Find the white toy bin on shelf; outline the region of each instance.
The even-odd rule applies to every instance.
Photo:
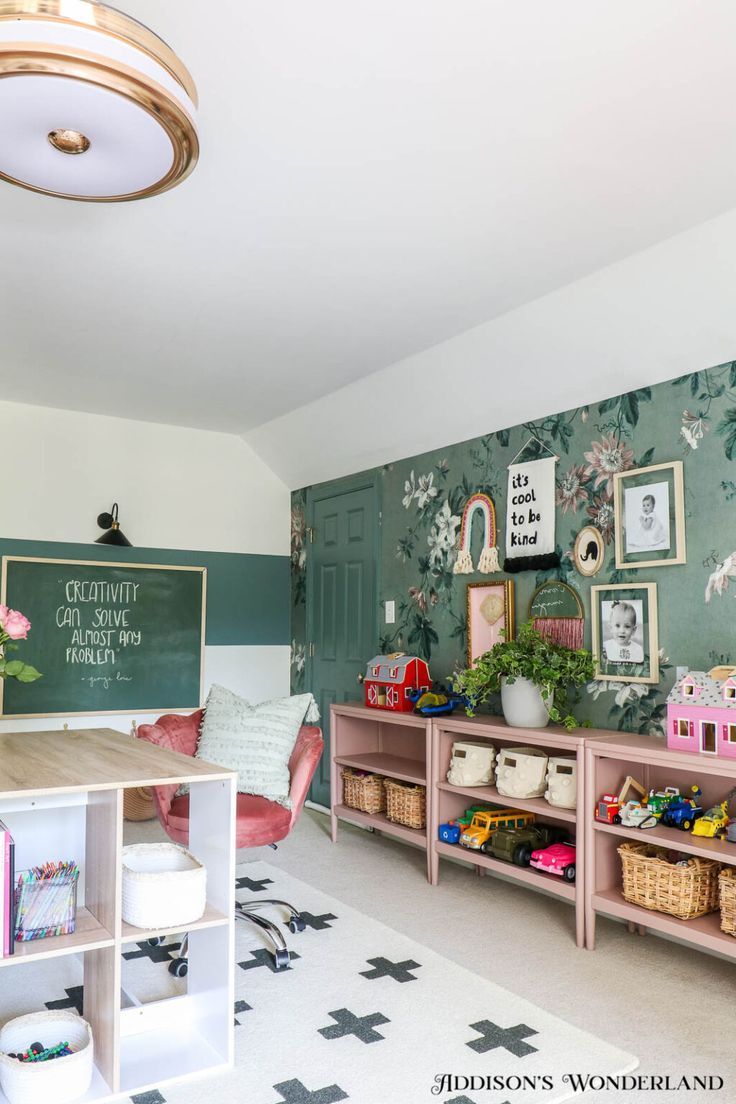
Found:
[[[123,849],[122,900],[122,917],[125,922],[139,928],[151,929],[184,926],[200,919],[206,908],[206,869],[186,848],[172,843],[129,845]]]
[[[521,798],[532,798],[541,796],[545,791],[548,755],[537,747],[505,747],[498,753],[496,771],[496,787],[502,796]]]
[[[447,777],[447,781],[452,785],[461,786],[481,786],[493,782],[494,772],[495,749],[492,744],[472,741],[454,741],[452,748],[452,753]]]
[[[89,1024],[75,1013],[64,1011],[46,1011],[18,1017],[7,1022],[0,1031],[0,1087],[10,1104],[65,1104],[82,1096],[88,1091],[92,1080],[94,1051],[92,1032]],[[72,1054],[42,1062],[22,1062],[7,1055],[26,1052],[37,1041],[46,1049],[67,1041],[73,1052]]]
[[[548,762],[546,781],[547,785],[544,796],[548,803],[552,806],[569,809],[575,809],[577,797],[577,763],[575,758],[567,757],[551,757]]]

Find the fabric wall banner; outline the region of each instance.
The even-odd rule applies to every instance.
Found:
[[[559,557],[556,551],[555,532],[555,467],[557,457],[551,457],[510,465],[508,469],[508,480],[505,571],[511,573],[529,570],[549,569],[559,564]]]

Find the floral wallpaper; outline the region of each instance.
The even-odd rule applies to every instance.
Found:
[[[526,619],[533,590],[546,578],[559,578],[578,590],[586,610],[585,644],[590,648],[590,586],[608,583],[655,581],[658,585],[660,685],[594,681],[585,688],[576,712],[598,726],[648,733],[663,731],[666,696],[675,678],[675,665],[703,670],[736,659],[734,607],[736,568],[736,361],[663,383],[390,464],[380,470],[382,505],[380,600],[396,599],[396,624],[383,627],[377,651],[403,650],[427,658],[434,680],[443,681],[466,662],[466,583],[503,578],[499,575],[453,575],[463,506],[477,490],[492,496],[497,509],[499,549],[505,544],[506,468],[529,439],[540,456],[550,447],[559,457],[556,485],[556,536],[561,566],[546,572],[515,575],[517,624]],[[687,565],[615,570],[613,474],[675,459],[684,460]],[[306,488],[292,494],[292,674],[295,689],[304,689],[306,673],[305,631],[307,542]],[[571,560],[576,533],[588,523],[598,527],[606,546],[606,563],[594,579],[580,577]],[[474,531],[473,559],[476,564],[482,535]]]

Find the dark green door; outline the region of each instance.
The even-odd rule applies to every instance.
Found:
[[[308,509],[313,534],[308,556],[307,606],[307,630],[310,656],[309,685],[319,705],[326,748],[309,793],[311,800],[326,807],[330,805],[330,704],[337,702],[362,700],[362,688],[356,679],[376,652],[378,635],[377,578],[379,513],[375,483],[371,483],[337,494],[318,488],[309,495]]]

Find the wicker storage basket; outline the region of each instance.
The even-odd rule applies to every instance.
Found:
[[[93,1070],[93,1039],[90,1025],[75,1013],[64,1011],[45,1011],[15,1018],[6,1023],[0,1031],[0,1087],[11,1104],[64,1104],[86,1094],[91,1084]],[[8,1057],[10,1053],[26,1052],[34,1042],[40,1042],[45,1048],[55,1046],[61,1042],[68,1042],[74,1053],[52,1060],[38,1063],[24,1062]]]
[[[371,814],[386,812],[386,796],[383,784],[383,777],[375,774],[363,774],[344,767],[342,771],[343,785],[343,803],[347,806]]]
[[[711,860],[692,858],[683,866],[670,863],[666,858],[668,851],[650,844],[623,843],[618,849],[622,862],[624,899],[632,904],[671,915],[683,920],[693,919],[715,911],[718,907],[718,882],[719,864]]]
[[[721,921],[721,930],[736,937],[736,871],[731,867],[724,867],[721,871],[719,877],[719,886]]]
[[[122,897],[122,917],[125,922],[140,928],[184,927],[202,916],[206,906],[206,868],[184,848],[172,843],[128,845],[123,848]]]
[[[387,798],[387,818],[392,821],[416,829],[423,829],[426,824],[426,787],[393,780],[387,778],[384,782]]]
[[[147,787],[135,787],[124,790],[123,809],[125,819],[132,822],[147,821],[155,818],[156,814],[152,790]]]

